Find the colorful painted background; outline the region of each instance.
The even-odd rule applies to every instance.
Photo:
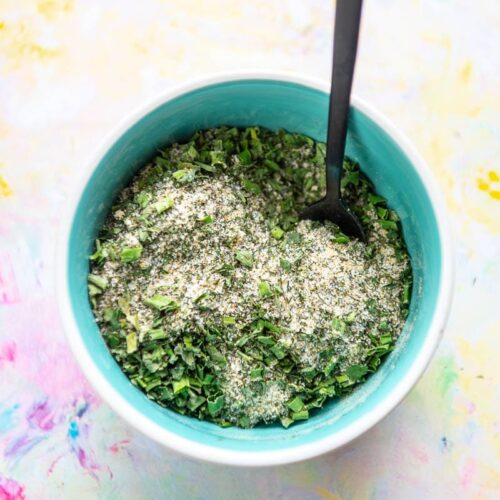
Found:
[[[500,298],[500,2],[489,0],[366,0],[355,92],[372,103],[408,135],[430,165],[447,203],[456,237],[457,282],[451,317],[443,342],[428,371],[403,404],[375,428],[339,452],[296,465],[255,470],[235,469],[199,463],[166,451],[127,426],[95,394],[79,370],[69,350],[61,328],[54,291],[54,240],[69,189],[103,136],[127,112],[177,82],[215,71],[240,68],[285,69],[327,79],[329,75],[333,2],[323,0],[0,0],[0,500],[43,499],[256,499],[500,499],[500,415],[499,388]]]

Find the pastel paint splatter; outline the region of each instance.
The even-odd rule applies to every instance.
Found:
[[[5,477],[0,473],[0,500],[26,500],[25,493],[25,487],[14,480],[9,478]]]
[[[343,500],[342,497],[336,494],[329,491],[325,488],[321,487],[317,487],[319,488],[316,488],[316,493],[319,499],[326,500]]]
[[[14,363],[16,356],[17,347],[15,341],[8,341],[0,345],[0,369],[3,367],[4,363]]]
[[[63,455],[59,455],[53,460],[49,467],[47,471],[47,476],[50,476],[54,471],[57,464],[63,457]]]
[[[439,384],[439,389],[442,396],[446,395],[454,385],[455,382],[458,378],[458,374],[455,367],[453,358],[449,357],[439,361],[441,369],[438,382]]]
[[[476,466],[473,460],[469,459],[465,462],[465,463],[462,469],[460,482],[463,487],[466,488],[469,486],[474,476],[476,470]]]
[[[477,178],[477,186],[479,190],[483,191],[490,196],[493,200],[500,200],[500,179],[499,175],[496,171],[490,170],[485,177],[481,177]]]
[[[0,175],[0,198],[2,197],[6,198],[12,196],[13,192],[11,188],[5,179]]]
[[[28,422],[31,427],[39,429],[46,432],[51,430],[54,426],[53,416],[47,401],[38,402],[34,403],[32,407],[28,410],[26,418]]]
[[[31,437],[25,434],[20,437],[13,440],[6,446],[4,454],[5,458],[11,459],[17,461],[29,452],[33,448],[46,438],[43,436],[37,436]]]
[[[10,430],[15,427],[19,419],[18,411],[19,411],[21,405],[18,402],[10,407],[0,411],[0,435]]]
[[[112,453],[117,453],[123,449],[130,443],[130,439],[123,439],[119,441],[118,441],[110,446],[109,449]]]
[[[1,251],[0,252],[0,304],[11,305],[20,302],[21,299],[15,277],[12,263],[11,256]]]
[[[75,421],[71,421],[73,422],[70,422],[68,430],[68,436],[72,439],[76,439],[79,435],[79,430],[78,425]]]

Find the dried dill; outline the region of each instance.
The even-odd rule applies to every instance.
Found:
[[[188,142],[170,146],[136,175],[129,186],[122,191],[102,229],[90,259],[89,294],[98,324],[110,351],[128,378],[154,401],[177,412],[220,424],[247,427],[279,420],[285,427],[307,418],[330,398],[344,396],[378,368],[384,356],[391,351],[402,329],[408,311],[411,286],[411,268],[397,215],[375,191],[354,162],[346,159],[342,184],[343,196],[361,220],[369,240],[367,244],[348,238],[332,223],[299,222],[298,215],[303,208],[323,195],[325,146],[303,135],[252,127],[243,130],[223,127],[197,132]]]

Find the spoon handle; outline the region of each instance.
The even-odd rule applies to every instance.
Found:
[[[336,5],[333,57],[327,140],[326,162],[327,168],[327,198],[333,197],[337,200],[340,195],[340,183],[346,138],[351,88],[356,57],[360,21],[362,5],[362,0],[337,0]]]

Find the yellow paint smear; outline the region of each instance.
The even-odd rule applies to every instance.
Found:
[[[53,58],[59,55],[60,50],[52,48],[45,47],[37,43],[36,39],[38,34],[36,29],[21,21],[14,24],[4,24],[3,29],[4,35],[0,42],[0,49],[16,66],[25,62],[42,61]]]
[[[500,200],[500,185],[497,184],[500,183],[500,177],[496,171],[490,170],[487,175],[487,180],[483,178],[477,178],[476,183],[477,181],[477,186],[479,190],[484,191],[494,200]],[[498,185],[491,186],[491,182]]]
[[[495,182],[499,182],[500,180],[499,175],[494,171],[489,171],[488,173],[488,177],[490,181]]]
[[[452,44],[450,36],[444,35],[438,35],[429,32],[422,35],[422,39],[428,43],[440,46],[446,49],[451,49]]]
[[[480,178],[478,178],[477,181],[477,185],[479,189],[479,190],[486,191],[489,189],[489,183]]]
[[[37,8],[38,12],[48,19],[53,19],[59,14],[70,13],[73,9],[73,0],[43,0],[37,4]]]
[[[0,177],[0,196],[4,197],[8,197],[12,195],[14,193],[13,192],[9,185],[4,179],[1,175]]]
[[[469,83],[471,76],[473,67],[471,62],[469,61],[464,64],[464,65],[462,69],[461,69],[459,73],[461,82],[465,84]]]
[[[315,490],[317,494],[321,499],[328,500],[343,500],[341,496],[338,495],[331,492],[325,488],[323,487],[316,487]]]

